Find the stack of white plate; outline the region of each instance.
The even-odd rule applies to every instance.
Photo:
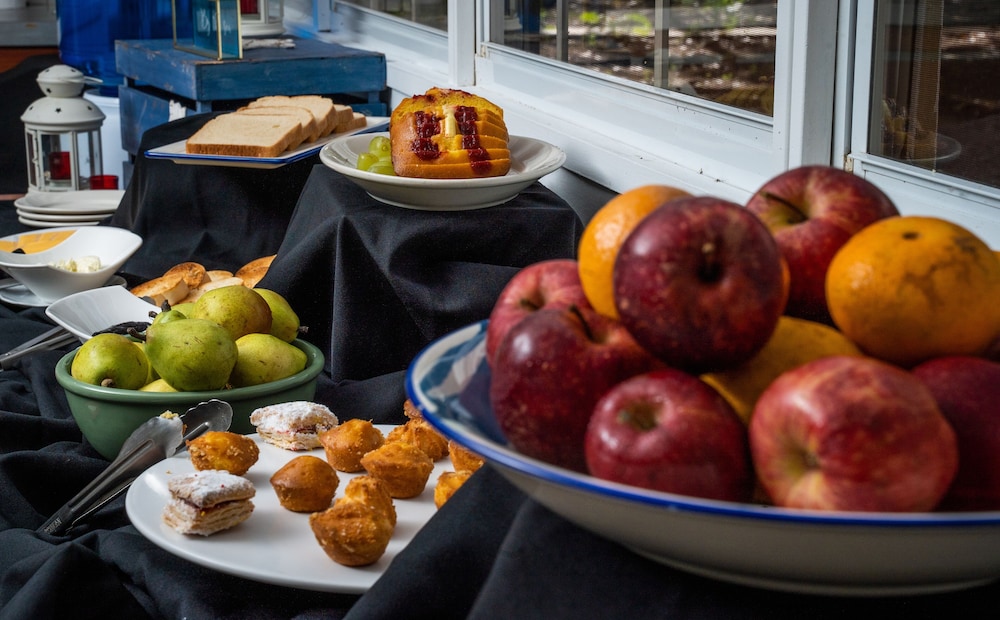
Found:
[[[14,201],[19,221],[25,225],[40,228],[72,226],[94,225],[114,213],[121,201],[125,190],[84,190],[80,191],[46,192],[31,192]]]

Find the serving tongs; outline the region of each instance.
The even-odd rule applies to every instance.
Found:
[[[124,492],[140,474],[153,465],[186,449],[186,443],[211,430],[224,431],[229,429],[233,414],[231,406],[224,401],[213,399],[196,405],[178,417],[155,416],[139,427],[127,438],[114,461],[96,478],[61,508],[35,531],[56,535],[62,535],[68,532],[78,523]]]
[[[31,339],[0,355],[0,370],[8,370],[12,368],[14,362],[24,356],[33,352],[58,348],[77,340],[76,336],[62,327],[57,326],[36,337]]]

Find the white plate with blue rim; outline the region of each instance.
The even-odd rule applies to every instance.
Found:
[[[650,559],[688,572],[729,582],[780,591],[841,596],[887,596],[946,592],[988,583],[1000,578],[1000,512],[878,513],[808,511],[711,500],[646,490],[602,480],[525,457],[507,444],[489,407],[489,368],[485,361],[486,321],[464,327],[435,341],[416,356],[407,371],[406,391],[428,421],[441,433],[482,456],[524,493],[577,525],[619,543]]]

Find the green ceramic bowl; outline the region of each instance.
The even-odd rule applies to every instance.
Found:
[[[169,410],[180,414],[197,403],[215,398],[230,403],[234,412],[231,431],[243,434],[256,432],[248,419],[253,410],[266,405],[299,400],[310,400],[315,396],[316,381],[324,365],[324,356],[316,346],[297,339],[293,344],[306,353],[307,363],[304,370],[288,378],[256,386],[214,391],[184,392],[146,392],[103,387],[84,383],[73,378],[70,371],[76,350],[65,355],[56,366],[56,379],[64,389],[72,415],[86,438],[102,456],[110,460],[116,457],[124,441],[133,431],[147,420]]]

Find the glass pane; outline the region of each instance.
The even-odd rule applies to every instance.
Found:
[[[880,2],[876,42],[881,74],[880,82],[875,84],[873,102],[870,152],[917,166],[995,187],[1000,187],[1000,82],[996,78],[1000,64],[1000,3],[993,0],[885,0]]]
[[[504,4],[504,23],[502,37],[496,43],[561,61],[590,70],[665,89],[677,91],[770,116],[773,110],[777,0],[493,0]]]
[[[346,3],[368,8],[423,25],[447,32],[447,0],[340,0]]]

